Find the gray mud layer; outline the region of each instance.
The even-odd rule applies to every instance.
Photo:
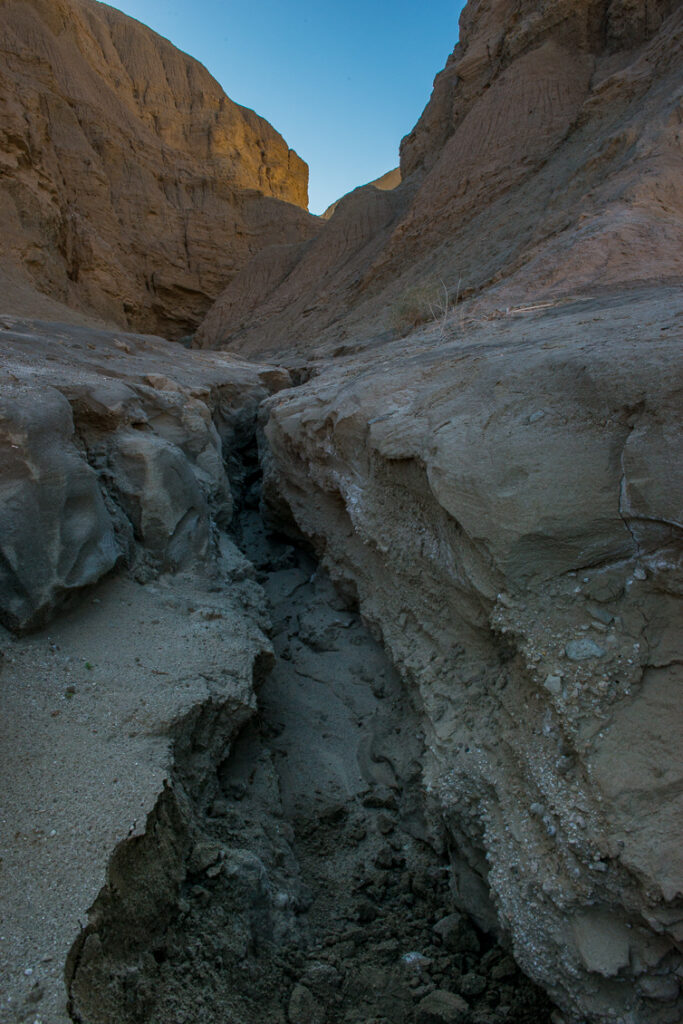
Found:
[[[93,907],[89,926],[73,948],[67,972],[72,1020],[89,1024],[192,1024],[199,1020],[215,1024],[440,1024],[546,1024],[551,1012],[546,1000],[519,972],[511,957],[458,911],[449,886],[449,853],[437,825],[431,822],[421,785],[422,735],[399,678],[361,620],[306,554],[267,538],[257,511],[243,513],[238,530],[241,546],[257,570],[269,602],[276,662],[259,687],[259,714],[243,727],[229,754],[207,782],[190,771],[202,743],[201,728],[177,745],[175,774],[148,821],[145,835],[119,846],[110,863],[108,883]]]

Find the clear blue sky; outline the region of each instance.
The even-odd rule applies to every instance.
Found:
[[[234,100],[266,117],[310,166],[310,209],[317,214],[347,191],[397,166],[399,139],[413,127],[429,98],[434,76],[444,65],[458,37],[458,19],[465,0],[429,0],[423,4],[410,0],[373,0],[327,3],[323,0],[238,0],[112,0],[112,5],[138,19],[202,62]]]

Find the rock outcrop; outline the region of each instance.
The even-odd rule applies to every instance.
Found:
[[[0,406],[0,497],[3,513],[0,523],[0,622],[14,630],[34,629],[71,595],[100,580],[116,565],[129,565],[140,580],[206,560],[215,552],[215,526],[225,526],[231,515],[232,499],[225,466],[231,452],[253,428],[256,407],[273,390],[288,384],[287,372],[223,357],[204,358],[159,338],[4,318],[1,325],[3,357]]]
[[[89,0],[2,0],[0,9],[0,229],[4,262],[41,293],[134,330],[178,337],[192,332],[213,300],[248,259],[268,244],[296,242],[314,235],[319,220],[306,213],[308,168],[269,124],[253,112],[232,102],[204,67],[147,28],[111,7]],[[11,295],[2,297],[6,311],[11,311]]]
[[[312,349],[328,354],[349,341],[351,345],[411,328],[414,317],[403,310],[417,303],[423,319],[430,318],[430,290],[445,286],[450,302],[475,294],[485,310],[582,293],[621,284],[680,279],[683,274],[680,240],[683,227],[680,180],[681,151],[680,126],[683,13],[676,0],[656,0],[643,6],[626,0],[567,0],[553,5],[499,0],[495,3],[469,2],[462,15],[461,37],[420,121],[401,147],[401,186],[381,195],[369,187],[342,200],[313,246],[301,249],[297,265],[281,275],[271,274],[272,289],[255,318],[247,322],[234,298],[240,292],[240,274],[230,285],[230,303],[222,297],[197,334],[203,347],[226,346],[250,353],[288,349],[308,356]]]
[[[683,496],[675,467],[683,439],[677,419],[681,398],[681,374],[673,372],[681,341],[681,309],[675,290],[654,289],[485,321],[445,333],[438,327],[326,367],[300,388],[279,393],[267,404],[266,493],[274,519],[282,529],[289,509],[335,579],[357,594],[364,617],[374,624],[421,706],[428,745],[422,769],[435,816],[447,828],[457,902],[485,929],[510,936],[518,963],[549,992],[571,1021],[676,1024],[683,1011],[680,989],[683,906],[682,725],[680,713]]]
[[[381,190],[392,190],[398,186],[401,182],[401,172],[400,167],[396,167],[370,182],[364,187],[372,186]],[[342,199],[338,199],[328,206],[321,216],[326,220],[330,219]]]
[[[344,197],[317,239],[269,253],[238,274],[202,324],[196,343],[285,358],[305,383],[272,399],[264,429],[268,508],[281,530],[291,515],[343,587],[352,589],[421,703],[430,749],[424,767],[434,815],[448,829],[457,897],[483,928],[510,936],[517,959],[573,1021],[673,1024],[681,1018],[681,731],[676,699],[681,677],[680,609],[683,506],[674,467],[681,391],[676,355],[681,339],[679,284],[683,275],[680,124],[683,11],[678,4],[570,1],[555,4],[470,3],[463,16],[461,38],[420,122],[402,146],[402,183],[390,193],[367,187]]]

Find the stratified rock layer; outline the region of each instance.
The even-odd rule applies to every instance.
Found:
[[[263,118],[231,101],[200,64],[139,23],[108,6],[88,0],[0,0],[0,229],[4,262],[19,270],[39,292],[134,329],[180,336],[193,330],[214,298],[251,256],[268,244],[299,241],[316,233],[317,220],[306,213],[308,167]],[[2,302],[11,313],[11,295]]]
[[[655,289],[430,330],[324,368],[299,389],[281,392],[268,403],[267,494],[275,521],[286,522],[283,497],[298,525],[315,543],[332,575],[355,588],[364,616],[374,624],[421,702],[427,736],[425,783],[451,838],[454,882],[461,906],[473,913],[483,928],[510,934],[518,962],[575,1021],[676,1024],[683,1012],[679,989],[683,911],[682,723],[680,713],[683,492],[674,466],[683,441],[677,419],[680,402],[681,306],[674,290]]]
[[[470,2],[462,13],[460,41],[436,82],[433,96],[415,130],[402,142],[400,186],[386,194],[369,186],[342,199],[318,238],[300,251],[294,266],[288,251],[286,272],[271,275],[256,316],[250,316],[252,267],[236,277],[202,324],[197,340],[204,347],[226,346],[245,352],[335,353],[339,346],[408,331],[416,322],[432,318],[436,293],[445,290],[446,306],[474,293],[484,311],[622,285],[683,278],[680,127],[683,12],[676,0],[655,0],[643,6],[626,0],[566,0],[551,5],[533,0],[498,0],[494,3]]]

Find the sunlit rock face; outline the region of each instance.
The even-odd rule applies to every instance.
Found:
[[[268,123],[250,110],[233,103],[200,64],[139,23],[108,6],[88,0],[4,0],[0,7],[0,221],[4,269],[15,267],[20,280],[69,305],[138,330],[181,336],[192,331],[218,293],[251,256],[268,244],[298,241],[315,233],[317,221],[306,212],[308,167]]]
[[[435,82],[433,94],[419,122],[401,145],[401,184],[389,193],[367,186],[343,198],[317,239],[297,251],[281,249],[279,273],[270,254],[266,275],[258,258],[234,279],[208,315],[196,338],[204,347],[227,347],[253,353],[288,350],[306,358],[407,331],[443,303],[444,286],[450,303],[474,297],[484,311],[622,285],[679,279],[683,276],[680,129],[681,8],[674,0],[640,4],[599,0],[566,0],[553,4],[500,0],[467,4],[461,19],[460,41]],[[254,280],[264,282],[257,310],[252,301]]]

